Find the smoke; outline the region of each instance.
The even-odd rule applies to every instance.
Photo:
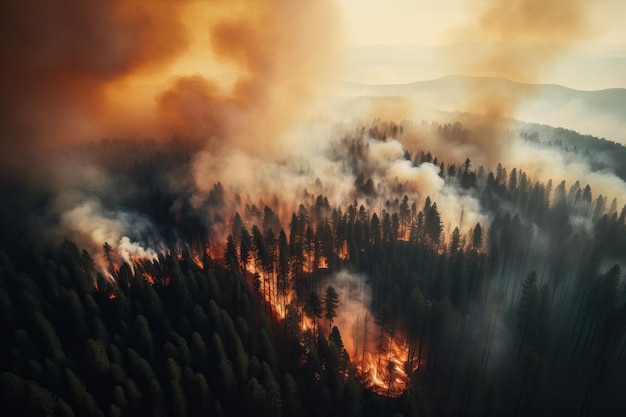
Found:
[[[475,8],[477,15],[468,19],[472,23],[451,33],[452,37],[488,44],[484,47],[472,48],[467,54],[473,58],[464,61],[469,72],[479,75],[498,76],[528,83],[536,82],[545,66],[549,65],[573,43],[587,38],[592,32],[591,22],[587,20],[589,9],[588,3],[581,0],[570,1],[565,4],[557,0],[542,1],[538,0],[518,0],[507,2],[501,2],[494,0],[484,0]]]
[[[626,182],[608,169],[602,170],[592,169],[588,161],[576,154],[567,154],[542,145],[525,142],[520,140],[512,144],[507,162],[512,167],[523,167],[531,178],[545,181],[552,180],[555,187],[560,181],[565,181],[568,189],[578,181],[582,184],[583,189],[588,184],[592,191],[597,194],[593,196],[594,200],[599,193],[610,200],[616,197],[618,207],[622,207],[626,202]]]
[[[153,226],[141,216],[131,213],[123,213],[119,212],[107,213],[98,201],[91,199],[62,212],[60,223],[64,235],[72,239],[82,247],[87,248],[94,258],[95,263],[102,275],[109,276],[106,266],[108,262],[102,249],[106,242],[110,245],[112,252],[112,261],[118,264],[121,260],[126,263],[132,268],[135,260],[148,260],[154,262],[159,258],[154,249],[146,248],[140,243],[123,234],[132,229],[133,235],[147,237],[154,234]],[[157,242],[153,239],[144,239],[154,245]]]
[[[475,196],[444,180],[438,167],[428,163],[417,165],[406,157],[409,150],[433,150],[453,164],[471,156],[473,165],[517,162],[508,151],[508,121],[521,99],[513,93],[505,98],[486,92],[477,85],[465,91],[476,111],[487,116],[466,119],[473,133],[453,142],[417,128],[383,138],[365,130],[361,121],[342,122],[353,116],[402,118],[415,116],[415,107],[403,100],[386,101],[370,106],[349,108],[340,114],[316,106],[340,64],[341,20],[334,1],[325,0],[303,5],[270,0],[252,0],[244,3],[159,1],[148,4],[131,1],[88,6],[69,0],[59,0],[43,6],[28,2],[3,4],[1,18],[3,70],[0,80],[4,93],[0,99],[0,144],[4,170],[19,168],[19,174],[29,173],[57,196],[50,209],[58,221],[57,235],[68,235],[98,252],[105,241],[112,245],[121,260],[140,255],[150,259],[155,251],[128,248],[132,241],[143,248],[160,246],[159,233],[147,233],[155,219],[146,210],[157,210],[179,221],[184,211],[202,212],[216,239],[225,239],[233,212],[243,213],[248,205],[271,206],[285,225],[300,202],[311,207],[320,193],[334,206],[362,203],[372,212],[391,208],[406,195],[420,207],[428,196],[437,203],[446,228],[490,222]],[[536,32],[543,32],[549,41],[535,56],[537,64],[519,65],[525,54],[517,48],[502,47],[494,54],[475,53],[467,65],[501,70],[526,81],[535,76],[535,68],[560,50],[551,45],[581,36],[585,25],[579,1],[567,8],[568,28],[561,24],[556,1],[540,2],[526,0],[507,6],[487,3],[481,10],[480,27],[465,28],[465,34],[492,41],[537,41]],[[156,158],[149,178],[134,176],[132,153],[107,154],[105,145],[83,152],[65,152],[68,147],[104,137],[118,137],[142,144],[132,152],[148,153],[174,137],[189,154],[183,163],[173,167],[165,156]],[[158,188],[157,194],[179,194],[177,199],[156,199],[156,207],[136,202]],[[126,162],[125,177],[118,172],[119,160]],[[224,186],[216,201],[215,183]],[[331,114],[326,118],[314,118],[321,113]],[[565,164],[555,175],[567,172]],[[515,19],[533,21],[523,25]],[[61,151],[51,156],[51,147]]]
[[[231,195],[225,207],[226,217],[238,210],[243,211],[243,204],[271,203],[284,221],[295,210],[302,192],[314,184],[311,168],[324,145],[317,145],[320,139],[327,143],[330,135],[320,136],[321,130],[314,126],[312,131],[304,131],[302,121],[309,117],[312,104],[324,89],[338,64],[338,47],[341,34],[337,9],[332,1],[322,1],[304,5],[273,1],[256,0],[234,7],[234,14],[216,23],[211,29],[210,39],[217,57],[235,66],[238,76],[229,92],[221,92],[210,82],[198,76],[180,79],[159,97],[159,111],[166,131],[174,132],[180,130],[202,137],[208,145],[195,155],[192,171],[197,192],[192,201],[195,207],[202,207],[215,184],[219,181]],[[226,227],[214,225],[214,229],[224,231]]]
[[[31,0],[20,2],[4,2],[0,8],[0,56],[3,62],[0,78],[0,142],[3,166],[14,163],[16,157],[20,161],[35,150],[115,134],[124,134],[119,128],[129,122],[126,114],[115,107],[116,101],[109,96],[109,91],[116,85],[151,72],[159,71],[184,50],[187,44],[187,33],[179,18],[185,2],[161,1],[147,3],[139,1],[117,1],[87,3],[74,0],[57,0],[43,3]],[[126,91],[126,101],[136,101]]]
[[[327,280],[326,285],[332,285],[339,296],[339,304],[337,310],[337,316],[333,323],[340,330],[344,343],[349,354],[352,355],[355,349],[358,337],[354,337],[357,330],[362,331],[356,327],[362,326],[367,314],[369,327],[374,328],[374,321],[373,316],[369,310],[371,300],[370,289],[366,277],[362,274],[354,273],[344,270],[334,274]]]
[[[246,206],[255,205],[261,208],[268,204],[279,217],[283,226],[288,224],[292,213],[297,212],[301,202],[307,208],[315,206],[317,196],[321,195],[327,198],[331,207],[346,207],[351,204],[362,205],[371,214],[385,210],[391,213],[398,210],[399,203],[406,194],[410,206],[413,202],[420,210],[427,197],[437,203],[444,227],[450,231],[460,225],[462,232],[478,223],[489,224],[489,217],[483,210],[477,198],[471,192],[463,191],[456,183],[444,180],[439,167],[429,163],[417,164],[407,158],[408,151],[398,138],[376,139],[361,131],[359,126],[343,129],[324,121],[312,121],[291,134],[302,143],[300,152],[293,151],[285,156],[279,153],[275,158],[256,157],[236,148],[215,156],[208,151],[199,154],[194,165],[196,177],[204,180],[212,187],[204,192],[196,192],[192,200],[195,207],[205,207],[216,180],[220,181],[225,190],[221,218],[227,218],[237,211],[245,218]],[[224,241],[231,229],[222,225],[213,225],[216,237]]]
[[[70,0],[57,0],[44,5],[31,1],[0,5],[0,52],[3,64],[0,82],[3,92],[0,102],[0,149],[3,180],[27,176],[58,196],[50,210],[60,220],[57,233],[69,235],[91,249],[107,240],[124,260],[138,253],[152,258],[152,252],[131,249],[124,237],[138,225],[124,219],[125,214],[142,217],[124,206],[124,198],[142,189],[137,179],[113,181],[118,163],[113,158],[124,160],[128,155],[117,155],[104,162],[97,154],[106,148],[74,152],[84,144],[103,138],[125,138],[143,143],[146,139],[169,140],[175,138],[194,155],[194,169],[185,166],[178,181],[182,191],[195,180],[199,200],[225,173],[202,171],[205,164],[230,166],[240,155],[242,167],[257,158],[267,163],[269,155],[291,155],[291,149],[302,146],[285,134],[299,119],[338,63],[336,49],[340,35],[338,12],[332,0],[302,5],[270,0],[239,2],[116,1],[93,5]],[[165,190],[175,182],[167,179]]]
[[[468,42],[464,52],[456,48],[455,56],[444,56],[444,60],[451,61],[462,73],[482,77],[499,77],[530,84],[541,82],[541,76],[574,42],[583,40],[592,34],[592,26],[587,18],[591,5],[581,0],[564,2],[557,0],[517,0],[505,2],[494,0],[485,0],[472,5],[477,15],[468,17],[467,21],[471,23],[450,33],[450,40]],[[515,138],[507,134],[518,109],[523,101],[532,97],[532,91],[520,89],[494,90],[483,79],[475,78],[460,86],[460,93],[466,97],[465,110],[488,117],[472,128],[481,132],[473,137],[484,152],[491,167],[501,161]]]
[[[287,4],[274,0],[253,0],[243,4],[230,2],[116,1],[93,5],[71,0],[55,0],[44,5],[29,0],[4,4],[0,10],[2,72],[0,82],[3,93],[0,99],[0,144],[6,171],[22,168],[15,160],[46,152],[50,148],[108,137],[120,137],[169,139],[174,135],[196,144],[237,146],[252,152],[267,151],[274,143],[278,132],[293,123],[317,87],[330,74],[338,61],[334,49],[339,37],[338,13],[330,0],[304,5]]]
[[[224,91],[205,78],[196,75],[179,79],[158,97],[158,113],[166,131],[204,137],[211,140],[209,151],[213,153],[235,148],[252,155],[267,155],[291,144],[282,140],[281,135],[301,117],[306,107],[327,81],[338,62],[337,48],[339,37],[338,11],[333,3],[327,0],[310,4],[293,4],[272,0],[256,0],[229,7],[230,14],[210,26],[210,41],[216,58],[234,66],[237,76],[231,90]]]

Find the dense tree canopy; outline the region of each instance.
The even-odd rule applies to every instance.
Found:
[[[626,412],[623,390],[626,371],[626,288],[622,271],[626,258],[626,209],[583,182],[537,181],[518,167],[499,166],[491,172],[468,159],[447,164],[429,152],[411,149],[406,158],[437,165],[442,180],[479,200],[490,221],[468,224],[444,224],[445,203],[426,196],[415,201],[398,186],[382,199],[372,175],[357,176],[355,201],[334,207],[325,195],[309,195],[290,213],[269,204],[247,205],[231,216],[223,236],[216,234],[217,216],[205,220],[189,206],[177,215],[176,232],[163,232],[167,246],[154,260],[122,261],[114,258],[109,242],[93,254],[69,240],[49,244],[42,242],[30,219],[34,207],[45,207],[51,196],[38,196],[36,203],[23,198],[21,187],[6,187],[0,207],[0,410],[2,415],[127,416],[212,415],[323,416],[366,415],[446,416],[533,415],[620,415]],[[223,208],[224,189],[217,183],[207,198],[208,205]],[[466,135],[467,131],[461,124],[432,126],[442,135]],[[371,133],[382,138],[400,133],[398,125],[380,123]],[[167,210],[153,209],[152,220],[161,226],[172,220]],[[149,201],[165,200],[170,208],[178,196],[148,194]],[[347,307],[366,312],[346,326]],[[340,279],[343,272],[359,277],[346,286]],[[141,167],[133,167],[147,183],[152,184]],[[350,143],[355,153],[363,151],[357,141]],[[369,358],[376,364],[375,373],[365,365]]]

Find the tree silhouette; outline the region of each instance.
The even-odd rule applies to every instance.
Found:
[[[337,314],[337,308],[339,304],[339,297],[336,291],[333,286],[328,286],[326,289],[323,301],[324,316],[329,322],[329,331],[331,330],[333,321]]]

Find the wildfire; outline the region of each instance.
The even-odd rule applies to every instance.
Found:
[[[410,377],[407,373],[407,368],[414,372],[418,366],[415,360],[410,365],[407,361],[409,350],[407,343],[405,342],[401,344],[396,340],[391,338],[386,352],[380,352],[372,353],[367,351],[358,358],[356,358],[356,362],[357,371],[364,383],[372,390],[378,394],[395,398],[400,397],[407,387],[410,381]]]
[[[314,327],[313,324],[312,320],[305,316],[303,316],[301,322],[300,327],[302,331],[313,330]]]
[[[340,260],[344,261],[348,260],[348,255],[349,253],[348,248],[347,241],[343,241],[341,246],[338,251],[337,255]]]
[[[367,388],[380,395],[395,398],[400,397],[410,384],[410,374],[418,368],[417,360],[413,360],[409,363],[409,348],[406,341],[400,342],[402,338],[392,334],[386,334],[382,343],[373,343],[371,338],[364,337],[362,347],[354,347],[358,352],[352,360],[358,375]],[[295,289],[290,285],[284,292],[280,291],[280,279],[275,269],[268,271],[257,265],[256,259],[252,258],[245,264],[245,271],[254,289],[279,320],[284,320],[287,315],[288,306],[296,299]],[[139,273],[150,285],[154,285],[158,278],[145,270],[145,258],[140,256],[132,256],[130,265],[133,271]],[[328,269],[328,259],[322,255],[316,259],[305,253],[302,269],[304,273],[313,273],[313,264],[318,269]],[[207,255],[218,261],[224,261],[224,249],[218,245],[205,245],[204,250]],[[320,326],[304,314],[300,318],[299,327],[303,333],[314,332]],[[189,249],[188,256],[200,269],[204,269],[203,252],[199,249]],[[347,256],[347,247],[344,243],[338,254],[340,259]],[[184,252],[179,248],[175,254],[179,261],[184,259]],[[164,285],[169,285],[171,278],[165,277],[158,280]],[[120,268],[114,262],[110,269],[117,274]],[[344,334],[345,341],[355,343],[351,336]],[[114,300],[119,294],[110,291],[109,298]],[[363,334],[367,334],[366,328]]]
[[[200,256],[200,254],[195,251],[192,251],[191,256],[192,260],[196,265],[199,269],[204,270],[204,264]]]
[[[150,274],[144,271],[143,273],[142,271],[142,275],[145,280],[152,285],[153,285],[155,281],[153,276]]]

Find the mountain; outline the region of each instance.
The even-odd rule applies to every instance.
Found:
[[[472,70],[470,64],[476,56],[499,56],[504,52],[520,57],[549,56],[554,58],[537,69],[537,77],[547,83],[555,83],[578,89],[593,90],[617,87],[626,88],[626,45],[597,45],[589,46],[579,45],[575,47],[555,44],[464,42],[431,46],[415,44],[393,45],[368,45],[351,47],[345,51],[347,62],[345,79],[368,84],[380,84],[390,82],[406,83],[421,80],[435,79],[450,74],[463,74],[477,76],[505,76],[484,68],[479,72]]]
[[[491,96],[504,100],[513,100],[519,104],[515,118],[525,121],[563,127],[583,133],[605,138],[622,143],[626,143],[626,89],[618,88],[591,91],[577,90],[554,84],[530,84],[520,83],[501,78],[473,77],[462,75],[451,75],[437,79],[403,84],[386,84],[372,85],[349,82],[341,82],[341,95],[348,97],[404,97],[412,99],[422,106],[447,111],[465,111],[481,113],[481,109],[473,102],[468,102],[466,91],[489,91]]]

